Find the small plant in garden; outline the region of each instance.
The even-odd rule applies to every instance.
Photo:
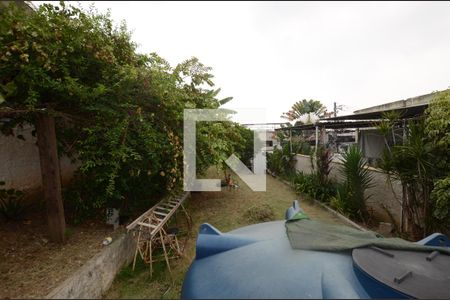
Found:
[[[244,214],[244,217],[249,221],[253,223],[266,222],[271,221],[275,219],[275,215],[273,207],[268,204],[264,203],[260,205],[254,205],[248,208]]]
[[[313,170],[313,174],[306,174],[299,172],[293,176],[293,181],[296,191],[307,195],[320,201],[326,202],[331,197],[335,195],[335,183],[328,177],[331,171],[332,154],[330,150],[320,146],[315,156],[312,152],[311,155],[311,165]]]
[[[342,166],[339,170],[345,179],[344,183],[339,186],[337,190],[337,195],[332,199],[331,203],[337,208],[346,214],[353,218],[364,220],[367,216],[367,212],[365,202],[371,196],[366,194],[366,190],[372,186],[372,181],[373,177],[367,168],[367,164],[359,147],[353,144],[343,155],[342,162]]]
[[[293,183],[296,190],[299,193],[305,194],[317,200],[324,202],[328,201],[328,199],[336,194],[336,188],[335,184],[332,180],[328,180],[326,184],[322,184],[318,177],[316,173],[310,174],[305,174],[302,172],[298,172],[293,178]]]
[[[290,145],[287,143],[283,145],[282,149],[276,149],[271,153],[267,153],[267,165],[269,170],[282,177],[287,178],[291,177],[295,172],[295,163],[296,161],[295,156],[296,151],[295,147],[291,153]]]
[[[297,153],[300,154],[307,155],[311,155],[312,153],[312,149],[309,143],[305,141],[301,141],[300,143],[299,141],[299,145]]]
[[[330,206],[332,207],[341,213],[345,215],[347,215],[351,217],[358,216],[359,214],[358,210],[352,205],[352,199],[353,195],[351,190],[349,190],[347,185],[345,184],[338,184],[337,188],[336,189],[336,195],[330,198]]]
[[[24,192],[18,190],[12,189],[0,189],[0,214],[7,220],[19,220],[22,215],[25,209],[25,205],[23,204]],[[5,184],[4,182],[0,182],[0,186]]]

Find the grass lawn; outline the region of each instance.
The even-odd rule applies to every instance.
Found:
[[[127,266],[119,273],[110,289],[103,297],[108,298],[150,298],[179,299],[185,273],[195,256],[195,243],[199,226],[203,223],[209,223],[221,231],[226,232],[233,229],[258,222],[251,219],[246,213],[249,208],[260,207],[265,204],[273,208],[274,219],[282,220],[286,209],[290,206],[295,199],[300,200],[300,205],[312,219],[317,219],[332,223],[342,224],[342,221],[322,208],[308,201],[304,201],[289,187],[277,179],[267,176],[267,192],[253,192],[241,181],[234,176],[241,188],[234,190],[224,190],[220,192],[201,192],[193,193],[186,203],[186,207],[193,220],[193,227],[188,235],[180,238],[180,242],[186,241],[183,259],[171,260],[171,266],[174,279],[173,285],[170,275],[164,262],[155,263],[153,278],[150,278],[149,267],[138,260],[135,272],[131,271],[131,266]],[[210,178],[222,178],[221,174],[212,171],[208,174]],[[182,213],[178,218],[182,219]]]

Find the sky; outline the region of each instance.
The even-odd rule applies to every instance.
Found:
[[[144,53],[156,52],[173,65],[193,56],[212,69],[216,86],[221,88],[220,98],[231,96],[235,99],[224,106],[238,111],[234,119],[242,123],[285,122],[280,116],[297,101],[304,99],[318,99],[331,111],[334,103],[345,106],[341,116],[355,110],[445,89],[450,86],[450,2],[227,2],[105,2],[82,2],[80,6],[87,7],[92,3],[101,13],[110,9],[112,17],[117,24],[124,19],[132,33],[132,39],[139,45],[138,51]]]

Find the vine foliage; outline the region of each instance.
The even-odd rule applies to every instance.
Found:
[[[188,108],[218,108],[232,98],[219,99],[220,89],[215,87],[210,67],[205,66],[194,56],[174,66],[155,53],[145,54],[138,53],[125,23],[115,27],[109,14],[100,14],[93,9],[85,10],[60,1],[59,5],[43,3],[34,12],[13,4],[2,7],[0,13],[0,131],[6,135],[12,135],[14,127],[26,124],[36,125],[37,113],[55,116],[59,155],[67,155],[79,165],[74,182],[64,190],[64,203],[74,221],[82,221],[83,217],[103,215],[101,211],[106,206],[118,207],[124,210],[142,209],[151,205],[161,197],[180,188],[183,166],[182,149],[183,109]],[[231,122],[221,122],[213,124],[201,124],[197,133],[197,159],[199,172],[205,171],[210,165],[222,165],[224,159],[233,153],[249,161],[251,131]]]

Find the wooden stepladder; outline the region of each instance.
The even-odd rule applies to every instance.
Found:
[[[181,251],[175,230],[166,229],[169,219],[176,213],[179,208],[183,211],[187,219],[189,230],[192,223],[190,217],[182,204],[190,194],[187,192],[173,199],[163,200],[151,208],[126,227],[128,231],[135,230],[134,234],[137,238],[136,249],[133,264],[134,271],[138,253],[144,262],[150,265],[150,270],[151,276],[153,271],[153,262],[161,260],[154,257],[154,250],[161,247],[163,250],[163,258],[166,262],[170,274],[173,278],[170,266],[169,259],[177,258],[183,255]]]

